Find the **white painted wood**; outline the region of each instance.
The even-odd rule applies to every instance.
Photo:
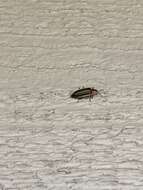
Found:
[[[61,0],[0,0],[0,7],[0,190],[143,190],[143,185],[143,0],[137,0]],[[101,91],[103,97],[97,96],[90,102],[86,100],[77,101],[70,98],[71,92],[83,86],[88,87],[94,87]]]

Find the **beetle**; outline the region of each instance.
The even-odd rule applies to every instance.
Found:
[[[83,99],[89,98],[90,101],[92,97],[93,99],[93,96],[97,95],[98,94],[99,94],[98,90],[97,90],[94,88],[83,88],[75,91],[71,94],[71,98],[78,99],[78,100]]]

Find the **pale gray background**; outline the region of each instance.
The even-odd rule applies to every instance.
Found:
[[[0,0],[0,190],[143,190],[143,0]],[[101,90],[104,97],[96,96],[92,102],[85,100],[79,102],[69,98],[71,92],[83,86],[91,86]]]

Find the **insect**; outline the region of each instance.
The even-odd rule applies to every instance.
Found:
[[[93,88],[83,88],[78,90],[77,90],[71,94],[71,98],[74,98],[79,100],[80,99],[84,99],[89,98],[90,101],[92,97],[93,99],[93,96],[97,95],[98,94],[99,94],[98,90],[97,90]]]

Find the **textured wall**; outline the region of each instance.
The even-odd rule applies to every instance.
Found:
[[[0,190],[143,190],[143,0],[138,0],[25,0],[0,0]],[[97,96],[91,102],[85,100],[78,102],[69,98],[70,93],[82,86],[90,86],[102,91],[103,97]]]

